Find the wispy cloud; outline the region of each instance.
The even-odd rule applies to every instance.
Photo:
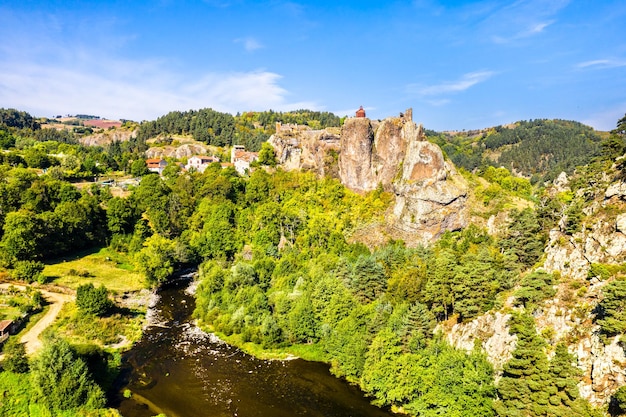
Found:
[[[41,15],[32,27],[16,25],[6,32],[14,37],[0,44],[0,107],[12,107],[26,110],[37,116],[47,116],[70,113],[86,113],[107,117],[139,120],[155,118],[172,110],[184,110],[210,107],[220,111],[231,112],[260,109],[287,110],[297,108],[320,108],[314,102],[293,102],[289,100],[290,92],[281,85],[281,74],[270,70],[235,71],[196,71],[197,76],[189,77],[180,70],[181,63],[174,60],[155,58],[120,58],[125,38],[107,24],[95,20],[89,33],[103,33],[99,36],[87,37],[89,42],[80,42],[85,37],[75,36],[68,39],[60,35],[76,26],[62,26],[63,31],[54,29],[55,16]],[[249,51],[263,46],[253,38],[241,38],[242,45]],[[212,4],[220,5],[225,2],[216,1]],[[32,34],[27,30],[38,31]]]
[[[612,59],[600,59],[587,61],[576,64],[575,67],[581,69],[585,68],[598,69],[602,69],[622,67],[626,66],[626,59],[616,59],[610,58]]]
[[[507,3],[503,6],[498,6],[490,8],[484,8],[486,14],[480,23],[481,32],[494,43],[501,44],[506,44],[530,38],[545,33],[547,28],[557,23],[559,12],[568,5],[570,0],[518,0],[511,3]]]
[[[464,74],[460,79],[453,81],[446,81],[441,83],[428,86],[417,86],[415,85],[409,86],[409,90],[414,92],[421,96],[435,96],[461,92],[466,90],[477,84],[485,81],[492,77],[496,73],[492,71],[480,71]],[[431,103],[435,105],[442,105],[447,103],[442,100],[436,100]]]
[[[0,62],[0,107],[13,107],[26,110],[38,116],[81,113],[95,114],[105,117],[140,120],[153,119],[172,110],[185,110],[209,107],[222,111],[234,113],[238,111],[270,108],[283,111],[298,108],[320,108],[315,102],[289,102],[290,93],[280,85],[281,75],[270,71],[261,70],[245,72],[207,73],[195,80],[191,80],[167,69],[165,63],[115,60],[98,57],[98,69],[81,65],[50,64],[31,61],[17,61],[11,60]]]
[[[549,26],[555,22],[553,19],[552,21],[540,22],[535,22],[531,23],[525,28],[513,34],[508,37],[504,37],[496,35],[493,36],[492,39],[495,43],[504,44],[523,39],[531,37],[541,33]]]
[[[449,99],[436,99],[432,100],[426,100],[427,103],[434,107],[440,107],[450,103],[452,101]]]
[[[251,52],[260,49],[264,48],[264,45],[261,43],[256,39],[252,37],[247,37],[245,38],[239,38],[234,40],[235,44],[236,43],[244,44],[243,45],[246,51]]]

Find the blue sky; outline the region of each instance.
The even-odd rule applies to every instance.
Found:
[[[414,120],[433,130],[472,129],[537,118],[556,118],[580,121],[601,130],[610,130],[626,112],[626,4],[623,0],[415,1],[246,1],[240,0],[70,1],[0,1],[0,107],[23,109],[38,117],[80,113],[137,120],[151,120],[170,111],[210,108],[232,113],[254,110],[284,111],[305,108],[350,116],[362,104],[371,118],[386,118],[413,107]]]

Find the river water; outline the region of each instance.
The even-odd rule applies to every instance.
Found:
[[[358,389],[331,375],[327,365],[303,360],[269,361],[256,359],[204,332],[194,326],[191,317],[194,307],[194,297],[186,289],[190,280],[178,280],[158,290],[156,304],[149,312],[149,324],[142,338],[124,357],[125,364],[121,392],[131,393],[130,399],[120,395],[119,410],[125,417],[149,417],[163,412],[169,417],[220,417],[224,416],[257,417],[307,416],[334,417],[389,417],[395,414],[373,407]]]

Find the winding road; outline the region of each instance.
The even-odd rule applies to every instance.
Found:
[[[42,346],[42,341],[38,338],[41,334],[57,317],[64,303],[69,302],[74,300],[74,296],[68,294],[60,293],[39,289],[45,299],[50,303],[48,311],[45,314],[40,320],[21,337],[20,342],[25,344],[25,348],[27,355],[31,355],[38,351]],[[25,291],[26,286],[7,283],[1,283],[0,288],[8,288],[12,286]],[[0,360],[3,358],[0,354]]]

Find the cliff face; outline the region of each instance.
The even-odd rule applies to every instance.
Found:
[[[271,137],[268,141],[273,147],[276,153],[277,159],[283,168],[289,170],[307,170],[316,172],[321,176],[338,177],[337,164],[337,156],[340,149],[340,130],[336,128],[330,128],[323,130],[312,130],[308,127],[287,125],[283,126],[277,123],[277,133]]]
[[[409,244],[426,243],[434,239],[447,230],[458,230],[467,224],[467,184],[445,160],[439,147],[425,140],[423,129],[413,122],[411,109],[406,114],[376,122],[364,117],[346,119],[341,131],[330,129],[315,131],[299,126],[277,126],[277,133],[270,138],[269,142],[275,149],[279,163],[286,169],[304,169],[339,178],[346,187],[358,192],[369,192],[379,187],[396,195],[396,203],[389,217],[388,232],[392,237],[403,239]]]
[[[577,232],[570,235],[565,232],[566,215],[561,221],[557,227],[550,231],[549,240],[546,250],[545,268],[550,271],[558,271],[561,275],[568,276],[581,280],[586,280],[592,263],[620,264],[626,260],[626,182],[607,182],[586,190],[580,190],[577,194],[598,194],[593,199],[594,201],[582,210],[588,219]],[[606,190],[600,194],[598,190]]]
[[[603,298],[603,288],[610,282],[590,275],[591,265],[595,263],[619,265],[626,261],[626,183],[622,181],[612,181],[606,176],[598,180],[593,180],[591,186],[577,191],[576,196],[588,200],[582,210],[586,218],[575,233],[566,233],[567,214],[561,213],[562,217],[558,224],[550,233],[549,241],[545,249],[544,269],[550,272],[558,272],[561,277],[556,288],[556,296],[543,302],[533,314],[538,333],[544,336],[548,344],[547,353],[551,354],[555,345],[560,342],[566,342],[569,351],[576,359],[575,365],[582,371],[582,377],[578,387],[581,396],[597,406],[606,405],[618,388],[626,384],[626,351],[619,335],[603,340],[600,336],[600,327],[596,324],[595,317],[598,312],[596,308]],[[498,372],[503,364],[510,358],[517,339],[510,335],[507,322],[509,315],[502,312],[518,309],[508,299],[503,310],[488,313],[466,323],[458,323],[446,330],[447,339],[453,346],[470,351],[477,340]],[[571,192],[566,176],[561,174],[548,192]]]
[[[137,135],[137,130],[114,129],[112,130],[107,130],[84,137],[79,140],[80,143],[85,146],[103,146],[111,144],[113,142],[124,142],[136,137]]]

